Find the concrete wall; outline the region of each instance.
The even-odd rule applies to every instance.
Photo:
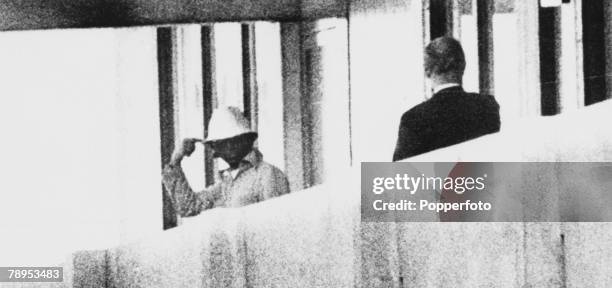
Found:
[[[412,0],[400,1],[357,0],[350,2],[349,17],[349,47],[351,120],[353,163],[365,161],[391,161],[397,135],[400,117],[405,110],[425,100],[425,85],[423,68],[423,50],[426,37],[423,16],[422,1]]]
[[[566,222],[544,223],[360,223],[359,212],[359,170],[353,169],[334,181],[268,201],[237,209],[216,209],[188,219],[183,226],[149,237],[143,241],[107,250],[108,258],[88,255],[89,265],[75,259],[73,280],[82,282],[101,281],[99,272],[91,273],[91,268],[107,265],[110,287],[191,287],[195,284],[205,287],[362,287],[609,287],[612,283],[611,271],[608,264],[612,261],[612,227],[606,223],[572,223]],[[545,143],[541,145],[523,146],[515,161],[585,161],[593,157],[609,161],[612,156],[612,128],[595,127],[590,129],[569,128],[567,121],[579,121],[585,125],[609,117],[612,106],[611,102],[581,109],[575,115],[536,120],[530,131],[534,138],[531,143]],[[563,214],[553,200],[574,193],[580,193],[581,199],[587,201],[598,193],[606,201],[607,192],[589,188],[610,184],[609,177],[578,175],[573,171],[541,171],[522,186],[505,185],[510,195],[530,188],[553,186],[543,199],[524,198],[527,204],[542,206],[540,210]],[[509,146],[494,146],[500,141],[509,141],[517,135],[512,131],[506,131],[415,158],[409,161],[452,161],[458,157],[465,161],[506,159],[501,153]],[[575,139],[572,143],[565,134],[557,134],[556,140],[565,142],[547,142],[549,129],[565,127]],[[588,180],[572,186],[569,182],[576,178]],[[580,154],[574,152],[578,146],[582,146]],[[544,154],[542,149],[553,151]]]
[[[516,257],[514,265],[509,265],[504,275],[514,278],[517,284],[527,284],[531,287],[605,287],[610,285],[610,271],[604,263],[611,261],[609,243],[612,232],[608,223],[470,223],[460,232],[463,236],[458,239],[469,239],[473,235],[486,240],[487,245],[493,243],[510,248],[515,245],[515,254],[508,250],[503,254],[499,251],[493,254]],[[526,119],[505,128],[502,132],[412,158],[405,161],[518,161],[535,162],[608,162],[612,160],[612,128],[599,124],[609,118],[612,102],[608,101],[570,113],[548,118]],[[526,204],[543,214],[565,216],[571,212],[571,217],[591,217],[594,211],[605,213],[612,204],[608,191],[602,191],[602,187],[609,187],[609,169],[602,163],[600,171],[607,175],[562,169],[554,171],[531,171],[535,175],[533,183],[523,183],[522,189],[515,189],[514,193],[521,194]],[[544,198],[535,198],[528,192],[534,189],[548,189],[548,193],[540,193]],[[498,264],[478,270],[485,275],[492,269],[498,269]],[[489,234],[492,226],[507,232]],[[444,227],[444,235],[452,234],[450,227]],[[561,203],[573,203],[571,211]],[[486,242],[477,240],[474,244],[481,245]],[[499,263],[500,258],[496,257],[495,262]],[[463,242],[463,247],[470,244]],[[604,218],[608,215],[597,215]]]
[[[161,174],[159,146],[159,105],[157,99],[156,35],[154,28],[137,29],[111,29],[13,32],[0,33],[0,76],[3,82],[0,88],[0,129],[4,140],[0,145],[0,170],[3,176],[3,191],[0,202],[0,265],[50,265],[60,262],[67,253],[76,249],[93,249],[104,248],[142,237],[146,233],[161,230]]]

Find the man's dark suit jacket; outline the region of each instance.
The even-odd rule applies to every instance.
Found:
[[[392,161],[396,161],[469,140],[490,133],[499,132],[500,126],[499,105],[492,96],[465,92],[460,86],[444,89],[435,94],[428,100],[414,107],[403,114],[399,128],[398,139]]]

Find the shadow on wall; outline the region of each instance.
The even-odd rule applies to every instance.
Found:
[[[16,29],[71,28],[69,27],[81,28],[119,26],[124,26],[133,25],[134,19],[138,19],[137,16],[138,8],[135,1],[124,1],[120,2],[116,1],[96,1],[92,0],[80,1],[33,1],[27,0],[16,2],[5,2],[0,5],[0,13],[3,19],[0,23],[1,29],[11,30]]]
[[[156,1],[140,0],[82,0],[78,1],[60,0],[39,1],[35,0],[24,0],[22,1],[4,1],[0,3],[0,30],[17,30],[65,28],[120,27],[149,25],[238,21],[263,20],[286,20],[295,21],[303,19],[317,19],[329,17],[346,17],[346,6],[348,2],[343,0],[325,1],[314,0],[310,1],[288,0],[284,1],[270,0],[253,2],[248,0],[227,1],[217,0],[205,0],[183,1],[161,0]]]

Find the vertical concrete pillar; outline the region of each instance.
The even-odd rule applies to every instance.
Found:
[[[605,25],[604,29],[605,49],[606,67],[605,72],[606,86],[606,99],[612,98],[612,2],[608,1],[604,1],[604,21]]]
[[[292,191],[302,190],[305,186],[304,179],[304,168],[303,157],[300,156],[304,153],[302,128],[303,120],[301,106],[302,89],[301,80],[301,24],[297,22],[293,23],[289,22],[281,23],[282,62],[283,96],[284,143],[285,157],[285,172],[290,183],[290,187]]]
[[[575,110],[584,105],[583,74],[581,33],[577,33],[582,30],[581,28],[582,16],[580,12],[581,0],[576,0],[561,6],[560,29],[561,36],[560,43],[560,57],[558,61],[560,68],[560,89],[559,106],[561,113],[568,111]]]
[[[518,44],[520,52],[518,53],[519,61],[518,65],[520,73],[518,74],[519,80],[519,104],[519,116],[523,117],[528,116],[538,116],[541,112],[541,105],[540,100],[541,96],[540,79],[539,42],[538,31],[539,27],[538,18],[538,5],[537,1],[516,1],[515,6],[517,17],[518,32],[517,39],[521,39]]]
[[[495,1],[477,0],[477,19],[478,43],[479,73],[480,77],[479,82],[480,93],[494,95],[494,70],[493,23],[493,16],[495,8]]]

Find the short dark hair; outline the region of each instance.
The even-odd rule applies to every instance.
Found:
[[[466,64],[464,51],[459,41],[450,37],[439,37],[430,42],[425,49],[425,71],[427,76],[434,75],[456,74],[457,75],[462,76],[464,72]]]

